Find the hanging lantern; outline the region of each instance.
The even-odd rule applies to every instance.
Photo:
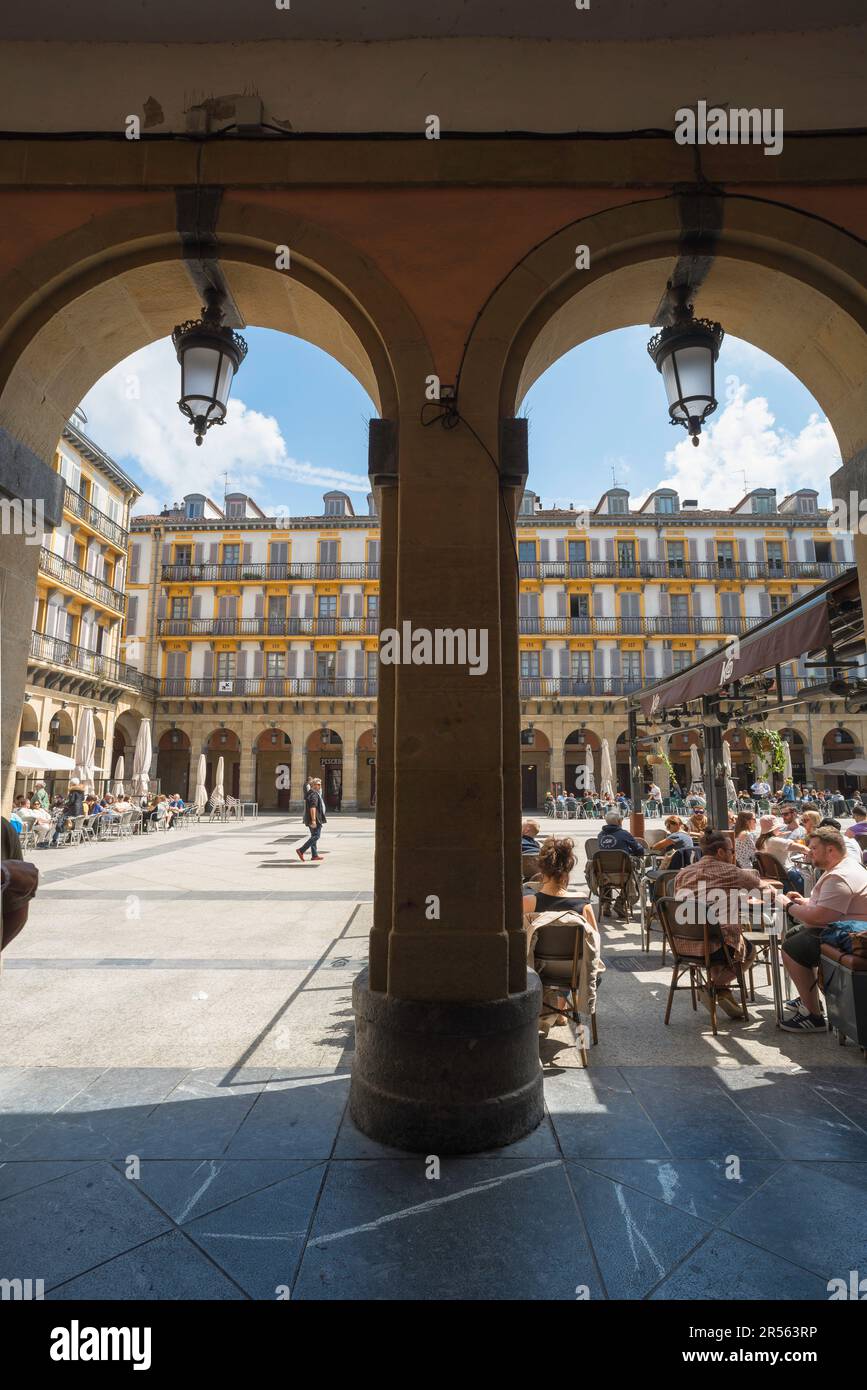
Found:
[[[175,326],[172,336],[182,374],[179,408],[193,425],[197,445],[201,446],[206,431],[212,426],[224,424],[233,379],[247,352],[247,344],[240,335],[223,324],[223,295],[218,289],[208,290],[207,300],[200,319]]]
[[[719,323],[694,317],[692,304],[688,303],[689,285],[673,287],[669,281],[668,290],[675,300],[672,321],[648,342],[648,351],[662,376],[668,398],[670,421],[686,428],[694,446],[698,447],[702,424],[716,409],[718,403],[715,394],[715,367],[724,333]]]

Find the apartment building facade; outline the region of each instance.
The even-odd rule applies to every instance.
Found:
[[[64,480],[62,523],[42,536],[24,704],[19,741],[73,757],[80,718],[86,706],[93,710],[97,744],[97,777],[109,776],[120,753],[132,754],[131,740],[141,717],[151,713],[159,685],[140,666],[127,661],[125,646],[126,573],[130,510],[142,491],[85,432],[83,417],[76,417],[65,426],[52,462]],[[66,776],[48,777],[62,791]]]
[[[330,808],[367,809],[376,804],[379,531],[373,496],[360,516],[346,493],[325,493],[321,514],[270,518],[244,493],[228,494],[221,505],[198,493],[158,515],[133,519],[127,579],[127,654],[160,686],[155,726],[156,770],[164,789],[191,795],[200,752],[206,755],[209,783],[222,756],[226,791],[268,809],[296,807],[307,776],[321,775]],[[754,489],[728,512],[710,511],[663,488],[632,509],[626,489],[611,488],[588,516],[574,509],[542,510],[534,493],[525,492],[518,520],[523,796],[526,807],[540,805],[549,785],[573,786],[591,748],[598,778],[601,743],[607,738],[618,783],[628,787],[625,696],[733,639],[852,563],[852,537],[830,533],[815,492],[805,488],[778,501],[772,489]],[[785,694],[804,691],[805,701],[784,714],[796,778],[814,780],[813,765],[862,752],[863,720],[842,717],[842,705],[809,688],[821,680],[801,662],[783,672]],[[690,734],[673,736],[669,754],[679,780],[688,780]],[[749,781],[747,744],[733,731],[731,749],[737,780]]]

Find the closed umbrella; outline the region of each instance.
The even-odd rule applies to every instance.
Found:
[[[123,797],[125,794],[124,781],[125,765],[124,758],[121,754],[117,761],[114,774],[114,784],[112,790],[112,794],[116,797]]]
[[[585,792],[594,795],[596,790],[595,779],[595,774],[592,747],[588,744],[586,751],[585,762]]]
[[[207,769],[205,753],[202,753],[199,758],[197,773],[197,779],[194,798],[194,803],[198,812],[201,813],[205,808],[207,804],[206,775]]]
[[[601,764],[600,773],[601,791],[603,796],[607,794],[613,796],[613,785],[612,768],[609,745],[607,739],[603,739],[601,750]]]
[[[147,795],[149,788],[150,776],[149,772],[152,754],[151,733],[150,721],[144,718],[140,724],[136,741],[132,773],[133,792],[140,795]]]
[[[221,755],[218,760],[215,779],[215,784],[211,796],[211,801],[213,806],[223,805],[225,801],[225,797],[223,785],[224,777],[224,757]]]
[[[788,740],[783,740],[784,762],[784,767],[783,772],[784,780],[791,780],[793,776],[792,762],[790,745]]]
[[[703,777],[700,757],[697,746],[693,745],[690,748],[690,772],[692,784],[703,784]]]
[[[85,707],[81,714],[76,738],[74,755],[75,761],[72,778],[81,784],[86,792],[92,792],[94,788],[94,767],[96,752],[96,743],[93,713],[90,707]]]
[[[722,752],[723,764],[725,772],[725,781],[728,805],[736,805],[737,801],[737,794],[732,775],[732,765],[730,745],[726,739],[723,739],[722,748]]]

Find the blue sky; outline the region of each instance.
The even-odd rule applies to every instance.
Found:
[[[836,441],[815,400],[788,370],[749,344],[726,338],[718,366],[719,409],[706,427],[700,448],[692,449],[683,430],[669,426],[662,380],[645,351],[650,329],[630,328],[601,336],[570,352],[551,367],[529,392],[523,407],[530,421],[530,486],[547,503],[593,505],[615,476],[636,498],[666,481],[703,505],[732,506],[748,486],[777,486],[779,496],[799,486],[816,486],[827,501],[829,474],[840,464]],[[249,492],[266,511],[302,515],[321,511],[321,493],[334,486],[349,491],[357,511],[366,509],[367,424],[374,407],[363,389],[345,369],[317,348],[287,335],[255,328],[245,331],[250,350],[235,382],[226,426],[210,431],[202,448],[195,447],[191,428],[178,412],[179,371],[169,339],[158,342],[125,360],[99,381],[82,403],[88,417],[87,432],[133,476],[146,493],[137,511],[154,510],[194,490],[221,500],[227,471],[229,489]]]

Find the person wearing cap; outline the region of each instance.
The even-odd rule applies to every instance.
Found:
[[[49,811],[49,798],[43,781],[36,781],[31,799],[31,804],[37,803],[44,811]]]

